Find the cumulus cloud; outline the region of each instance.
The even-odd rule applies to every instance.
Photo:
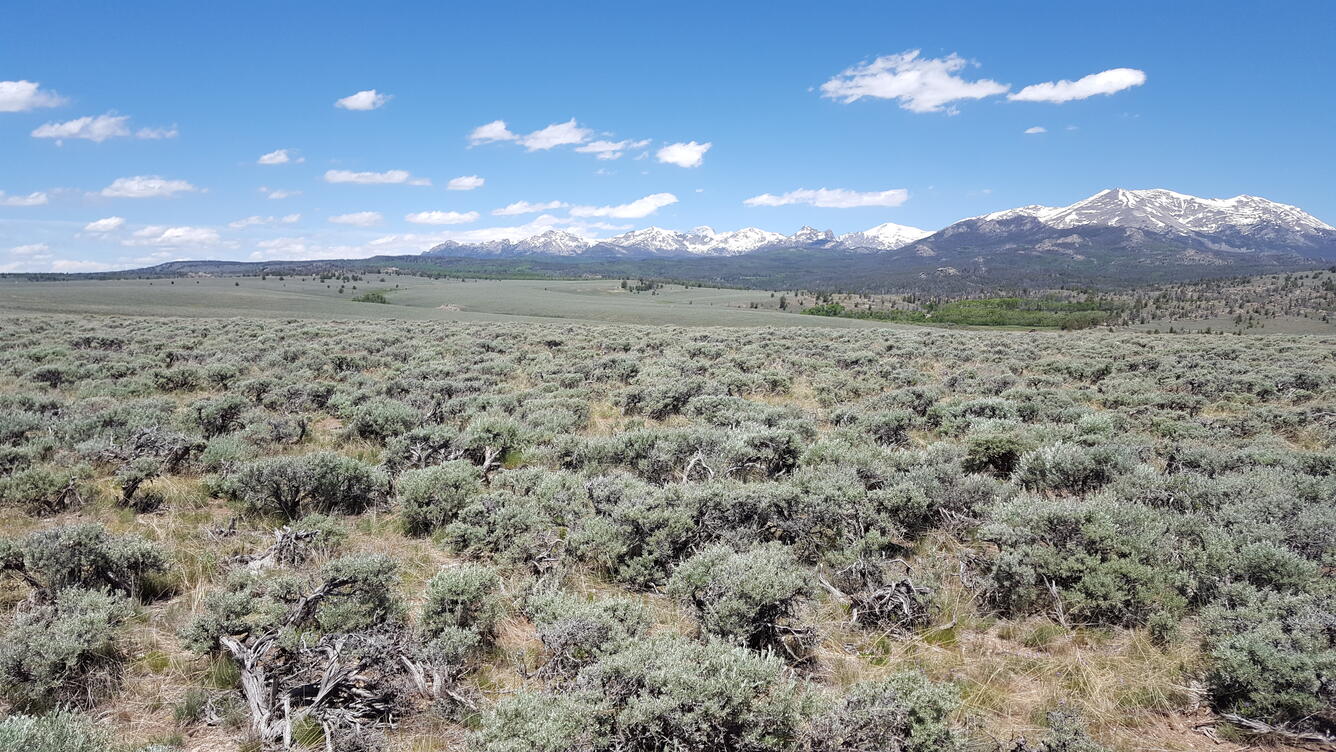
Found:
[[[642,218],[653,214],[659,209],[678,202],[677,197],[670,193],[656,193],[626,204],[600,207],[590,206],[576,206],[571,208],[569,213],[574,217],[604,217],[620,219]]]
[[[895,189],[871,192],[861,192],[844,189],[822,189],[800,189],[777,195],[767,193],[749,198],[744,201],[744,205],[775,207],[796,204],[804,204],[826,208],[894,207],[902,205],[910,197],[906,189]]]
[[[24,207],[39,206],[47,204],[49,200],[48,194],[44,192],[34,192],[25,196],[19,195],[7,195],[2,191],[0,191],[0,206],[11,207]]]
[[[540,203],[532,203],[525,201],[518,201],[494,210],[490,213],[495,216],[507,216],[541,212],[564,208],[568,206],[565,202],[557,201],[552,201]]]
[[[496,120],[473,129],[469,136],[470,145],[476,145],[504,141],[513,141],[518,139],[517,135],[509,130],[504,120]]]
[[[112,216],[90,222],[84,226],[84,232],[105,233],[116,231],[125,224],[125,219],[118,216]]]
[[[431,181],[426,178],[415,178],[406,170],[390,170],[383,172],[357,172],[345,170],[328,170],[324,175],[324,180],[329,183],[386,184],[404,184],[416,186],[431,186]]]
[[[711,148],[712,142],[700,144],[694,141],[682,143],[673,143],[665,146],[656,152],[656,159],[660,162],[686,168],[696,167],[702,164],[704,153]]]
[[[1046,128],[1042,126],[1033,126],[1024,130],[1024,134],[1034,135],[1037,134],[1043,134],[1047,132]]]
[[[485,179],[476,175],[462,176],[451,179],[447,185],[447,190],[462,191],[473,190],[482,187],[485,183]]]
[[[305,160],[301,158],[294,159],[289,153],[289,149],[278,149],[262,155],[257,160],[257,164],[264,165],[277,165],[286,164],[294,161],[299,163]]]
[[[335,107],[355,111],[367,111],[376,109],[384,105],[391,99],[392,95],[380,93],[374,89],[361,91],[335,101]]]
[[[621,158],[627,150],[643,148],[649,144],[651,140],[624,140],[618,141],[596,140],[577,147],[575,152],[594,154],[599,160],[613,160]]]
[[[918,113],[944,111],[951,102],[969,99],[978,99],[1008,92],[1008,86],[989,79],[968,80],[958,74],[970,64],[967,60],[954,53],[943,58],[922,58],[920,50],[911,50],[898,54],[879,57],[873,61],[850,67],[820,86],[822,96],[848,103],[866,97],[896,100],[903,109]]]
[[[448,225],[469,223],[477,220],[480,215],[475,211],[464,212],[446,211],[424,211],[407,214],[404,218],[410,222],[419,224]]]
[[[221,239],[217,231],[210,228],[186,226],[159,226],[155,225],[146,227],[133,233],[123,244],[129,246],[153,246],[178,248],[212,246],[219,244]]]
[[[178,194],[198,191],[198,188],[183,180],[170,180],[157,176],[136,176],[116,179],[113,183],[100,192],[103,197],[128,198],[172,197]]]
[[[1143,71],[1130,68],[1116,68],[1085,76],[1075,81],[1063,80],[1029,85],[1014,93],[1009,95],[1008,100],[1019,101],[1061,103],[1069,101],[1085,99],[1097,95],[1110,95],[1123,90],[1144,84],[1147,78]]]
[[[369,211],[364,211],[332,216],[327,219],[331,223],[367,227],[379,224],[383,221],[383,217],[379,212]]]
[[[49,90],[42,90],[39,83],[22,80],[15,81],[0,81],[0,112],[24,112],[39,108],[59,106],[68,100]]]

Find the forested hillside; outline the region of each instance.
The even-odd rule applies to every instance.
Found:
[[[849,751],[1231,749],[1261,737],[1282,745],[1333,739],[1336,708],[1336,340],[1328,338],[916,330],[700,329],[458,323],[32,316],[7,318],[0,330],[0,672],[0,749],[98,749],[575,750]]]

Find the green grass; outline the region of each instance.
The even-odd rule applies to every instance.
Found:
[[[533,322],[563,320],[578,323],[688,326],[885,327],[881,322],[799,316],[788,312],[750,308],[751,303],[774,305],[769,292],[667,285],[653,292],[636,293],[622,288],[619,280],[558,281],[546,280],[439,280],[406,275],[369,275],[359,282],[322,281],[308,277],[227,277],[190,279],[42,281],[0,279],[0,315],[47,313],[190,317],[250,317],[320,319],[392,319],[485,322]],[[381,292],[388,304],[366,305],[355,302],[359,296]]]

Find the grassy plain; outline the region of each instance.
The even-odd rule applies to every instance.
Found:
[[[619,280],[561,281],[535,280],[439,280],[407,275],[371,275],[350,283],[306,277],[89,280],[38,282],[10,279],[0,280],[0,312],[156,316],[468,321],[473,322],[534,322],[558,319],[579,323],[697,326],[776,326],[862,328],[887,326],[879,322],[811,317],[777,310],[769,292],[667,285],[652,292],[633,292],[622,288]],[[371,290],[385,293],[389,304],[359,303],[351,299]]]

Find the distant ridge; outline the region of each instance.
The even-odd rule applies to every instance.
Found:
[[[427,250],[425,255],[468,258],[559,257],[571,258],[730,257],[780,249],[833,250],[860,253],[907,251],[924,257],[965,252],[986,258],[1005,253],[1065,254],[1076,260],[1106,253],[1148,253],[1148,262],[1229,265],[1238,253],[1315,260],[1336,260],[1336,229],[1296,207],[1246,195],[1227,199],[1205,199],[1163,189],[1135,190],[1109,189],[1065,207],[1026,206],[964,219],[936,232],[890,223],[839,236],[807,226],[789,235],[753,227],[721,233],[708,226],[681,232],[652,226],[604,239],[587,238],[556,228],[527,238],[476,243],[446,242]]]

